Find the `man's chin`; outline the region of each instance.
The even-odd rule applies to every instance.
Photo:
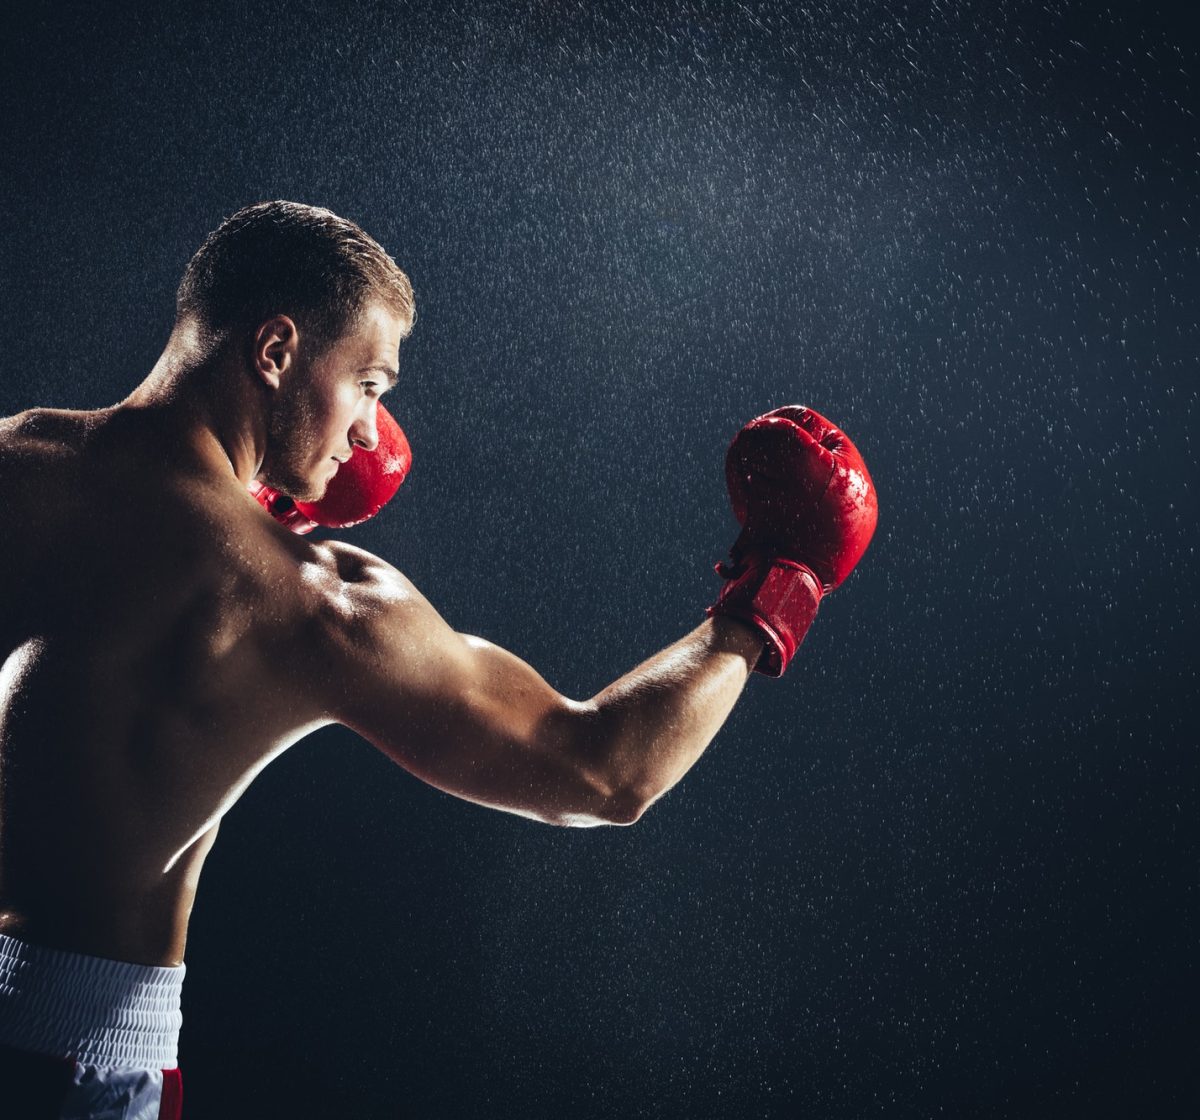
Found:
[[[305,479],[298,476],[278,476],[273,473],[269,475],[260,475],[260,480],[270,487],[292,498],[294,502],[314,503],[319,501],[325,496],[329,482],[325,480],[315,483],[309,479]]]

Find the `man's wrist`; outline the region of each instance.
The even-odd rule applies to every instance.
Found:
[[[822,594],[822,584],[807,565],[781,557],[759,555],[746,558],[730,571],[716,603],[707,609],[709,616],[724,615],[756,626],[764,641],[761,657],[753,668],[764,675],[778,677],[785,671],[815,617]]]
[[[745,659],[748,671],[752,671],[762,656],[766,644],[766,640],[761,630],[753,623],[744,619],[722,614],[713,614],[709,619],[712,629],[714,644],[720,651],[739,654]]]

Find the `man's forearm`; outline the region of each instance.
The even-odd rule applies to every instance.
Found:
[[[632,823],[691,768],[725,721],[761,653],[763,640],[751,627],[733,620],[719,617],[707,621],[603,690],[585,705],[583,749],[591,765],[602,773],[605,785],[612,790],[612,811],[605,816],[617,823]]]

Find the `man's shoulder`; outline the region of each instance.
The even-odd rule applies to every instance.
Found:
[[[308,616],[319,624],[310,648],[320,652],[314,660],[314,691],[323,698],[332,717],[379,743],[371,713],[395,713],[403,704],[403,697],[441,695],[450,699],[466,687],[471,665],[472,640],[456,633],[406,576],[381,558],[344,542],[328,541],[315,545],[321,561],[319,611]]]
[[[394,566],[366,550],[339,540],[313,542],[309,568],[315,570],[304,573],[307,581],[317,592],[322,602],[349,621],[369,621],[383,609],[404,607],[421,599],[413,584]]]
[[[312,544],[310,558],[301,571],[301,581],[307,592],[307,613],[319,630],[324,641],[357,658],[371,655],[371,651],[394,642],[415,638],[437,617],[432,608],[408,578],[393,566],[372,553],[341,541],[328,540]]]
[[[9,458],[36,455],[48,455],[68,453],[79,448],[89,434],[102,420],[101,413],[37,407],[0,419],[0,454]]]
[[[81,483],[89,474],[86,449],[91,434],[100,424],[95,414],[55,409],[35,408],[0,419],[0,492],[5,493],[7,520],[23,523],[32,518],[45,528],[71,503]]]

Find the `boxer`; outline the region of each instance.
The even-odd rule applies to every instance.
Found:
[[[412,451],[379,399],[399,378],[399,349],[415,318],[410,281],[380,246],[354,224],[318,208],[273,201],[245,208],[212,232],[187,266],[177,294],[177,318],[163,354],[144,381],[120,404],[86,413],[38,408],[0,422],[0,491],[5,495],[0,628],[0,1115],[178,1118],[182,1092],[175,1060],[187,925],[199,875],[224,814],[268,762],[316,728],[341,722],[431,786],[480,804],[556,825],[632,824],[688,771],[721,726],[753,669],[779,676],[794,656],[824,597],[843,581],[864,553],[876,523],[876,498],[866,466],[844,433],[809,408],[785,407],[751,421],[732,441],[725,470],[739,530],[716,601],[696,628],[586,701],[565,698],[514,654],[450,628],[414,586],[390,564],[347,543],[305,535],[315,525],[344,526],[376,513],[405,477]]]

